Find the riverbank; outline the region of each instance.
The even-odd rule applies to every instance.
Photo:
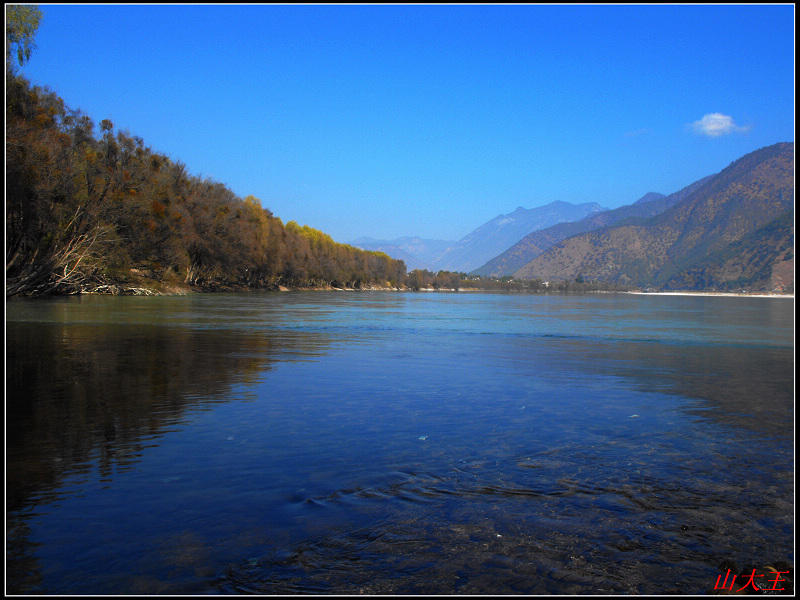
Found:
[[[593,288],[584,284],[575,288],[562,289],[557,285],[530,287],[516,281],[508,282],[489,280],[480,282],[464,281],[467,285],[456,288],[427,285],[423,287],[410,287],[404,284],[394,285],[387,281],[382,283],[373,282],[354,287],[330,285],[310,285],[290,286],[284,282],[254,286],[244,284],[213,282],[192,285],[175,276],[159,279],[152,273],[131,268],[124,276],[63,292],[69,295],[83,294],[137,295],[148,296],[183,295],[201,293],[214,293],[314,291],[377,291],[408,292],[479,293],[483,292],[551,294],[622,293],[641,295],[758,297],[781,298],[794,298],[794,294],[757,292],[677,291],[648,291],[632,289],[602,289],[601,285]]]
[[[776,294],[764,292],[741,293],[723,292],[699,291],[684,291],[656,292],[629,291],[625,293],[637,295],[678,296],[712,296],[735,297],[756,297],[779,298],[794,298],[794,294]]]
[[[183,283],[170,283],[151,282],[132,285],[127,283],[105,284],[89,289],[84,289],[72,295],[83,294],[136,295],[149,296],[183,295],[209,293],[261,292],[268,291],[283,292],[300,291],[406,291],[406,288],[400,288],[386,285],[368,284],[358,288],[327,286],[308,286],[288,287],[280,284],[259,286],[260,287],[217,284],[191,285]]]
[[[349,287],[315,286],[288,287],[283,285],[274,285],[259,287],[220,285],[193,286],[186,284],[171,283],[166,285],[140,286],[135,287],[119,284],[105,285],[89,290],[82,290],[80,294],[142,295],[149,296],[182,295],[199,293],[252,292],[275,291],[280,292],[303,291],[348,291],[352,292],[367,291],[450,293],[508,292],[517,293],[537,293],[532,292],[509,290],[487,290],[476,288],[442,289],[428,288],[413,289],[404,287],[383,286],[372,284],[356,288]],[[635,295],[666,296],[731,297],[756,297],[794,299],[794,294],[776,294],[759,292],[753,293],[741,293],[697,291],[646,292],[638,291],[610,292],[600,291],[568,292],[569,293],[623,293]]]

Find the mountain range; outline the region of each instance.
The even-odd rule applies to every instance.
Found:
[[[764,147],[740,158],[718,173],[705,177],[670,195],[650,192],[631,204],[607,211],[595,203],[575,205],[557,201],[535,209],[518,208],[513,212],[495,217],[457,242],[411,238],[383,241],[361,238],[351,244],[367,250],[379,250],[406,262],[409,271],[415,269],[455,271],[493,277],[513,276],[521,279],[568,280],[581,278],[654,289],[794,291],[794,143],[790,142]]]
[[[621,223],[632,218],[653,216],[661,213],[678,202],[706,180],[703,179],[669,196],[653,192],[646,194],[633,204],[592,214],[578,221],[562,223],[530,233],[505,251],[474,271],[478,275],[498,277],[511,275],[516,271],[557,243],[572,236],[602,227]]]
[[[433,271],[438,271],[435,265],[439,255],[456,242],[455,241],[428,239],[417,237],[408,236],[390,240],[379,240],[368,237],[363,237],[350,242],[350,245],[364,250],[384,252],[391,257],[405,262],[408,272],[417,269],[423,269]]]
[[[488,260],[502,252],[529,233],[561,223],[573,221],[606,210],[597,203],[587,203],[576,205],[561,201],[555,201],[546,205],[531,209],[519,207],[512,213],[499,215],[476,229],[443,252],[434,263],[438,269],[457,272],[469,272],[479,267]]]
[[[606,210],[597,203],[587,203],[576,205],[561,201],[557,201],[530,210],[519,206],[513,213],[499,215],[479,227],[457,242],[407,237],[390,240],[378,240],[370,238],[360,238],[349,243],[354,246],[366,250],[381,251],[396,259],[404,260],[409,270],[419,269],[435,271],[469,272],[505,250],[531,232],[565,222],[573,221]]]
[[[584,278],[658,289],[700,290],[705,289],[768,291],[793,291],[794,249],[794,143],[779,143],[753,152],[735,161],[718,174],[706,178],[681,191],[681,199],[659,214],[651,217],[636,217],[566,238],[540,253],[513,274],[520,278],[565,279]]]

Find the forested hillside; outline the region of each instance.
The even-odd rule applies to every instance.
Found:
[[[114,129],[113,123],[102,119],[97,132],[90,116],[70,108],[55,93],[32,86],[26,79],[6,68],[6,295],[80,292],[85,291],[126,291],[141,285],[189,285],[208,290],[228,287],[329,286],[397,285],[405,278],[406,265],[382,253],[365,251],[335,242],[322,232],[290,222],[285,225],[254,197],[238,198],[225,184],[191,175],[186,165],[148,148],[142,138]]]

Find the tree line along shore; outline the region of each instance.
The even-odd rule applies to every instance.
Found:
[[[146,295],[212,291],[315,289],[501,290],[530,292],[611,290],[620,286],[577,280],[552,284],[536,280],[497,279],[443,271],[436,273],[419,269],[408,273],[404,262],[381,252],[365,251],[336,241],[321,231],[289,221],[285,224],[254,196],[239,198],[223,183],[189,174],[186,165],[148,147],[142,138],[116,129],[108,118],[96,123],[79,109],[70,109],[56,93],[32,84],[10,67],[6,73],[6,297],[91,293],[132,294]]]

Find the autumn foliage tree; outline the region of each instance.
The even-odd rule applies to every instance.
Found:
[[[36,47],[34,39],[43,14],[36,5],[17,5],[6,5],[6,69],[13,69],[15,60],[20,67],[29,60],[33,51]]]
[[[77,284],[93,273],[98,266],[94,259],[99,244],[112,229],[106,218],[106,199],[110,186],[103,158],[91,142],[80,136],[82,129],[90,127],[90,123],[67,113],[61,100],[55,94],[30,88],[24,80],[7,71],[6,152],[6,282],[7,296],[19,293],[45,293],[59,287]]]
[[[132,270],[156,281],[177,281],[206,289],[289,286],[364,286],[372,283],[402,285],[406,265],[381,253],[364,251],[336,242],[320,231],[291,222],[285,225],[253,196],[241,199],[222,183],[190,175],[186,166],[148,148],[142,139],[114,129],[112,121],[102,119],[97,132],[93,121],[79,110],[70,110],[54,92],[32,86],[24,78],[7,70],[6,150],[6,295],[39,294],[124,289]]]

